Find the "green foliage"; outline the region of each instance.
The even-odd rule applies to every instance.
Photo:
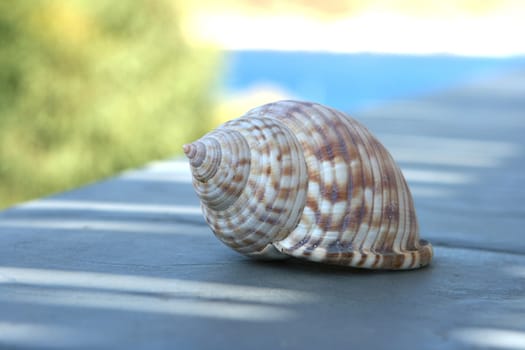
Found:
[[[102,0],[20,0],[0,2],[0,206],[70,188],[113,174],[117,171],[142,164],[152,159],[166,157],[179,152],[182,144],[191,140],[204,132],[210,116],[210,88],[216,66],[216,54],[193,48],[183,40],[179,26],[180,16],[170,0],[142,0],[124,1]]]

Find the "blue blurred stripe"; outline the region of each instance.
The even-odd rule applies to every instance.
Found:
[[[445,55],[420,56],[384,54],[342,54],[315,52],[253,51],[231,51],[226,53],[226,68],[223,81],[226,92],[234,93],[259,84],[270,84],[278,86],[296,97],[319,102],[348,111],[352,111],[376,103],[401,98],[426,94],[450,87],[473,78],[497,73],[525,66],[525,57],[496,58],[480,57],[465,57]]]

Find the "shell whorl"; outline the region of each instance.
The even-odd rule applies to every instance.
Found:
[[[301,147],[286,126],[276,120],[255,117],[234,120],[209,133],[194,143],[185,147],[186,154],[190,159],[194,187],[201,200],[203,212],[208,223],[219,239],[241,253],[271,257],[279,256],[270,243],[283,239],[297,226],[305,199],[308,176]],[[214,176],[203,178],[199,168],[207,165],[196,158],[205,151],[198,152],[202,144],[214,149],[209,155],[215,158],[207,162],[217,170],[204,170]]]
[[[228,122],[183,149],[190,160],[194,186],[201,201],[204,216],[217,237],[235,250],[248,255],[267,257],[291,256],[333,264],[367,268],[398,269],[410,269],[427,265],[432,257],[432,246],[427,242],[419,239],[419,230],[411,194],[401,171],[388,152],[364,126],[344,113],[315,103],[292,101],[280,101],[252,109],[240,118]]]
[[[194,187],[201,200],[203,207],[210,210],[219,211],[226,209],[234,203],[245,186],[248,178],[247,174],[250,168],[250,156],[248,144],[242,135],[234,130],[227,132],[216,131],[211,135],[184,147],[185,152],[190,161],[190,165],[192,170]],[[236,172],[231,170],[236,168]]]

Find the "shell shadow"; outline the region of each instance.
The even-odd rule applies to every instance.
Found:
[[[347,266],[325,264],[321,263],[308,261],[291,257],[287,259],[279,260],[246,259],[247,265],[252,265],[258,269],[265,269],[292,272],[296,274],[321,275],[362,276],[372,276],[396,274],[404,274],[417,273],[421,269],[407,270],[380,270],[364,269]],[[429,265],[422,268],[426,270],[432,269],[432,265]]]

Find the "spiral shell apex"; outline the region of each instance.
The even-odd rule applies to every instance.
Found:
[[[344,113],[319,104],[295,101],[279,101],[252,109],[240,118],[227,122],[191,144],[184,146],[184,151],[189,159],[195,191],[200,199],[204,217],[214,233],[225,244],[245,255],[264,258],[281,258],[290,256],[323,263],[373,269],[414,269],[430,264],[433,253],[431,244],[419,238],[419,230],[411,193],[399,168],[383,145],[361,124]]]

